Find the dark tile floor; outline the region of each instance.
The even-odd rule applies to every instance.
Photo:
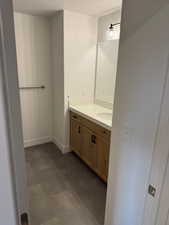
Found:
[[[72,153],[64,154],[63,156],[54,144],[50,143],[44,145],[28,148],[25,150],[26,156],[29,191],[30,207],[31,219],[31,225],[104,225],[104,218],[106,194],[106,185],[76,156]]]

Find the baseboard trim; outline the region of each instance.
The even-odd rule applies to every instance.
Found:
[[[34,146],[47,143],[52,142],[52,138],[50,137],[41,137],[43,138],[28,140],[24,141],[24,146],[25,148]]]
[[[69,152],[70,152],[70,148],[71,147],[67,146],[64,145],[55,138],[53,138],[52,142],[54,143],[63,154],[65,154]]]

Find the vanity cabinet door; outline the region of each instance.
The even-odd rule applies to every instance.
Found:
[[[71,119],[71,133],[70,142],[71,148],[76,154],[80,156],[81,155],[82,139],[82,127],[79,121],[75,120],[76,119]]]
[[[97,138],[96,136],[92,131],[85,127],[83,127],[83,134],[82,149],[81,156],[84,161],[88,164],[88,166],[95,170],[96,170],[97,164]]]
[[[71,112],[70,117],[71,118],[70,123],[71,133],[70,138],[70,142],[71,150],[75,152],[88,166],[92,169],[106,182],[107,182],[108,173],[109,159],[110,137],[110,131],[109,131],[102,127],[82,117],[75,113]]]
[[[97,172],[100,177],[105,181],[107,181],[108,176],[109,160],[109,153],[110,143],[108,142],[104,139],[100,137],[99,136],[97,143]]]

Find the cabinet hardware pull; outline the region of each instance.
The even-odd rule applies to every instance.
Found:
[[[79,135],[81,132],[81,127],[79,125],[78,130]]]
[[[97,136],[93,135],[91,137],[91,142],[94,144],[96,144],[96,137]]]
[[[73,116],[74,119],[77,119],[77,116]]]
[[[41,86],[31,86],[23,87],[19,87],[20,90],[29,89],[45,89],[45,86],[43,85]]]

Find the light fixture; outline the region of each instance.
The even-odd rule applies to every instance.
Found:
[[[112,37],[113,37],[113,31],[114,29],[113,24],[110,24],[109,29],[109,36]]]
[[[110,39],[112,40],[116,40],[120,38],[120,23],[115,23],[117,24],[110,24],[108,30],[108,34]]]

